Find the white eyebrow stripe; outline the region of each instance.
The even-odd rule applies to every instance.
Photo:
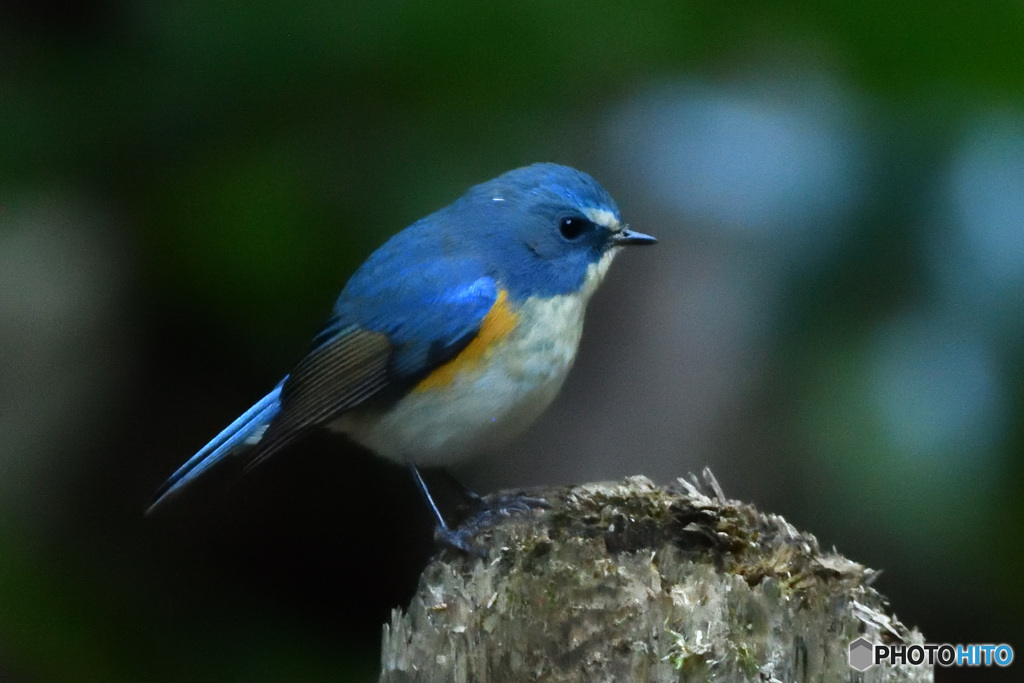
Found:
[[[621,227],[620,222],[612,212],[605,209],[591,208],[586,208],[583,211],[587,218],[596,224],[614,231],[618,231]]]

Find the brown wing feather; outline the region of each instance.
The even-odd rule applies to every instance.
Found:
[[[281,392],[281,409],[253,450],[249,467],[253,466],[292,442],[310,428],[324,423],[364,401],[387,386],[389,382],[387,370],[393,347],[384,334],[358,329],[354,329],[332,342],[319,348],[304,358],[286,380]]]

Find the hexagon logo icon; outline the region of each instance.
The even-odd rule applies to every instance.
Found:
[[[853,668],[859,671],[864,671],[874,665],[873,656],[873,644],[862,637],[851,642],[849,646],[849,665]]]

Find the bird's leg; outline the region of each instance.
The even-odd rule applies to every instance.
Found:
[[[410,461],[409,468],[428,506],[436,519],[435,537],[451,546],[469,553],[482,554],[480,549],[474,549],[470,542],[475,530],[452,529],[447,523],[417,467]]]
[[[443,532],[450,531],[448,525],[427,486],[421,474],[415,464],[409,462],[409,468],[428,506],[431,510],[435,518],[437,524],[437,528]]]
[[[485,554],[484,549],[474,546],[472,541],[479,532],[498,523],[502,519],[514,514],[527,513],[534,509],[551,507],[549,503],[543,499],[514,493],[500,496],[481,496],[467,488],[448,473],[444,472],[446,479],[472,507],[472,511],[454,529],[449,526],[421,474],[414,464],[410,463],[410,470],[436,520],[435,536],[440,540],[463,551],[480,555]]]

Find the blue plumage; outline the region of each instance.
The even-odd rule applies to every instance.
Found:
[[[391,371],[395,379],[404,379],[416,376],[451,357],[452,351],[461,348],[476,332],[482,320],[497,299],[498,290],[495,280],[486,274],[478,259],[461,257],[455,258],[428,260],[405,269],[399,277],[374,268],[369,274],[362,269],[354,276],[335,304],[334,318],[387,336],[395,348],[391,361]]]
[[[186,485],[265,428],[277,414],[280,408],[279,396],[284,379],[276,387],[223,430],[213,439],[175,471],[158,492],[153,505]]]
[[[615,200],[589,175],[558,164],[533,164],[472,187],[462,198],[400,231],[372,254],[348,281],[309,354],[276,387],[179,468],[159,492],[155,505],[228,455],[244,451],[255,462],[279,451],[311,428],[323,425],[344,433],[382,455],[411,463],[442,463],[471,455],[521,430],[552,400],[572,363],[580,336],[585,305],[621,245],[653,243],[653,238],[631,231],[622,223]],[[443,381],[424,381],[442,371]]]

